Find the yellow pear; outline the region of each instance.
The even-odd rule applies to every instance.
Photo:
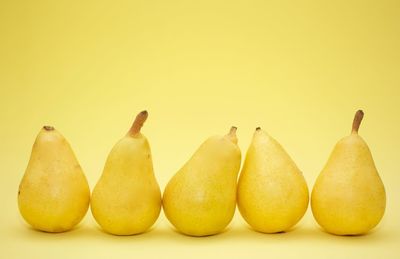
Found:
[[[224,136],[216,136],[208,138],[198,149],[186,163],[173,177],[166,186],[163,197],[163,206],[165,214],[169,221],[181,232],[187,235],[196,236],[204,236],[216,234],[222,231],[231,221],[235,211],[236,203],[236,189],[237,175],[240,169],[241,155],[239,147],[237,145],[236,128],[232,127],[230,133]]]
[[[318,177],[313,188],[311,199],[311,204],[314,217],[321,227],[330,233],[338,235],[356,235],[363,234],[367,232],[378,224],[383,216],[385,210],[386,198],[384,186],[379,176],[370,151],[366,143],[358,134],[359,127],[364,114],[360,109],[356,114],[353,123],[352,131],[350,135],[342,139],[337,143],[330,156],[327,163]]]
[[[250,146],[247,153],[243,168],[238,181],[238,207],[241,214],[248,224],[257,231],[265,233],[272,233],[286,231],[296,224],[303,216],[308,206],[309,197],[308,188],[304,178],[301,172],[290,157],[279,143],[260,128],[257,128],[255,132]]]
[[[126,135],[114,146],[109,155],[105,164],[103,172],[93,191],[91,201],[91,210],[94,217],[98,223],[106,232],[117,235],[129,235],[138,234],[146,231],[154,224],[158,217],[161,209],[161,194],[160,189],[154,174],[151,152],[149,144],[145,136],[139,132],[148,115],[147,111],[141,111],[137,116],[131,128]]]
[[[51,126],[44,126],[38,135],[33,146],[31,156],[26,170],[19,187],[18,198],[19,210],[24,219],[34,228],[42,231],[51,232],[63,232],[71,229],[82,220],[86,213],[89,205],[90,193],[89,187],[84,174],[69,144],[63,136]]]

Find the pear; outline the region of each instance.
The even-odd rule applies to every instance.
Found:
[[[238,194],[237,199],[239,211],[246,221],[254,230],[265,233],[273,233],[287,231],[292,227],[302,218],[308,207],[309,196],[307,184],[301,172],[291,158],[279,143],[260,128],[257,128],[255,132],[251,143],[246,155],[245,161],[238,182]]]
[[[240,150],[237,144],[236,131],[236,127],[232,127],[229,134],[222,136],[214,136],[207,139],[186,163],[173,177],[166,186],[163,196],[163,206],[165,214],[168,219],[178,230],[184,234],[192,236],[204,236],[216,234],[224,230],[226,226],[230,223],[234,214],[236,205],[236,190],[237,176],[240,168],[241,156]]]
[[[338,142],[334,148],[325,166],[316,180],[311,197],[311,203],[313,215],[320,226],[328,232],[337,235],[358,235],[366,233],[377,225],[383,216],[385,210],[386,198],[384,186],[375,166],[371,153],[366,143],[358,134],[359,127],[364,114],[362,110],[358,110],[355,115],[352,130],[350,135],[345,137]]]
[[[161,194],[160,189],[154,174],[150,146],[145,136],[139,132],[148,115],[147,111],[141,111],[137,116],[132,126],[128,132],[112,149],[106,161],[103,172],[93,191],[91,201],[91,210],[94,217],[97,222],[106,232],[116,235],[130,235],[142,233],[149,229],[155,222],[160,214],[161,206]]]
[[[19,186],[18,199],[19,210],[24,219],[35,229],[47,232],[63,232],[71,229],[80,222],[85,215],[88,209],[90,197],[90,192],[87,180],[68,142],[54,127],[48,126],[44,126],[39,133],[33,146],[30,159],[27,168]]]

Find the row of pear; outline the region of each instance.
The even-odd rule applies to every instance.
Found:
[[[205,236],[217,234],[224,230],[231,221],[237,206],[244,219],[254,230],[265,233],[273,233],[287,231],[300,221],[308,208],[309,200],[309,191],[302,173],[281,145],[261,128],[257,128],[247,152],[242,169],[238,179],[241,163],[241,152],[237,144],[236,127],[232,127],[226,136],[213,136],[206,140],[168,183],[162,195],[154,174],[150,146],[141,129],[148,116],[147,111],[142,111],[137,116],[130,130],[112,149],[106,161],[103,172],[91,195],[86,178],[69,144],[63,136],[51,126],[44,126],[36,138],[28,165],[19,187],[18,202],[21,215],[33,228],[47,232],[63,232],[71,229],[82,220],[89,206],[96,221],[106,232],[117,235],[129,235],[143,233],[153,225],[159,216],[162,207],[168,220],[181,233],[192,236]],[[316,181],[311,194],[311,206],[314,217],[320,226],[328,232],[337,235],[357,235],[366,233],[380,222],[385,210],[386,199],[384,186],[379,176],[370,151],[366,143],[357,133],[364,114],[359,109],[354,118],[351,134],[338,142]]]

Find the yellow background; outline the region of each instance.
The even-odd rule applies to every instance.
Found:
[[[400,258],[400,228],[400,176],[399,155],[400,139],[400,1],[219,1],[154,1],[21,1],[1,0],[0,5],[0,201],[0,250],[3,258],[122,258],[178,257],[187,258],[228,257],[246,257],[275,258],[279,257]],[[151,144],[156,175],[162,189],[170,178],[191,155],[201,142],[210,135],[226,133],[231,125],[237,126],[240,146],[244,155],[256,126],[262,126],[284,146],[304,173],[310,189],[337,140],[349,133],[354,113],[358,108],[364,109],[365,114],[360,133],[370,146],[387,191],[387,211],[379,227],[368,235],[357,237],[337,237],[322,232],[316,224],[309,209],[303,219],[292,231],[283,234],[267,235],[250,231],[238,213],[228,230],[219,235],[205,238],[193,238],[180,235],[173,230],[162,214],[152,231],[142,235],[127,237],[115,237],[101,232],[89,212],[77,229],[64,234],[48,234],[30,230],[19,216],[16,200],[18,185],[27,164],[34,139],[43,124],[53,125],[69,140],[93,188],[101,173],[107,154],[116,141],[126,133],[137,112],[147,108],[150,116],[143,129]]]

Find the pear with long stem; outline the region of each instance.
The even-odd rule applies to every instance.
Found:
[[[102,176],[94,188],[91,200],[91,210],[94,217],[98,223],[106,232],[117,235],[129,235],[138,234],[146,231],[154,224],[158,217],[161,209],[161,194],[160,189],[154,174],[150,146],[146,138],[140,131],[148,116],[147,111],[141,111],[137,116],[132,126],[124,138],[123,138],[114,146],[109,155],[105,164]]]
[[[311,205],[314,217],[320,226],[328,232],[337,235],[357,235],[366,233],[377,225],[380,221],[384,214],[386,203],[386,198],[384,186],[376,168],[369,148],[366,143],[358,134],[359,127],[364,115],[363,110],[358,110],[355,115],[350,135],[340,140],[334,148],[329,158],[327,163],[316,180],[312,193],[311,200]]]

